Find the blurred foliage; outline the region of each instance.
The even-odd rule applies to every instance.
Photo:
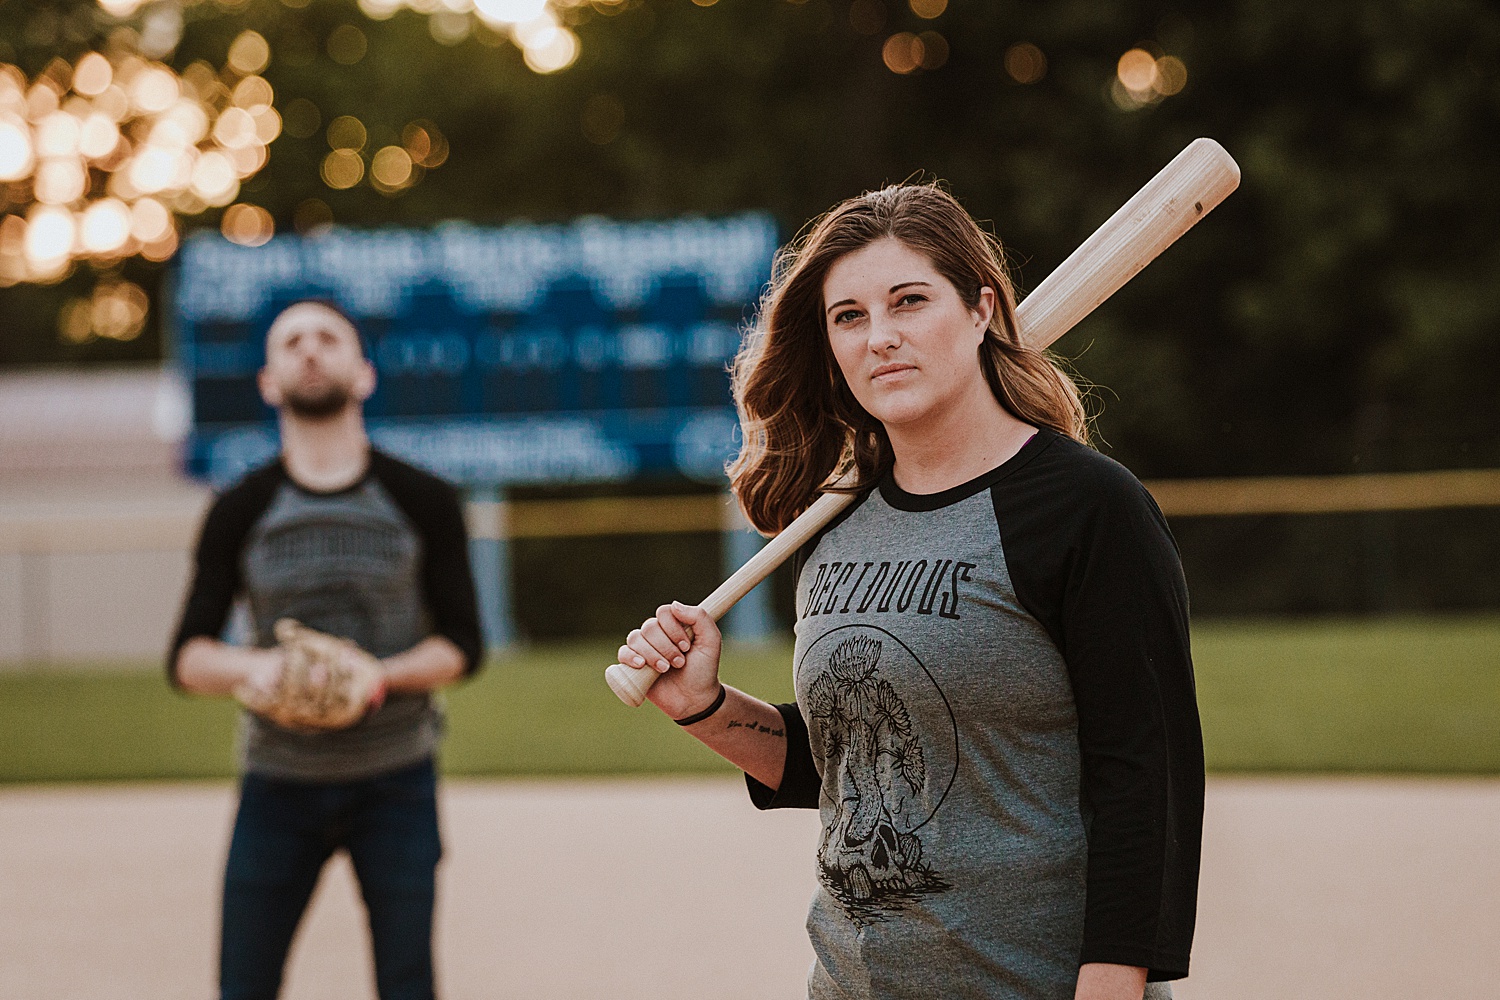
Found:
[[[920,19],[906,0],[635,0],[568,10],[583,51],[572,68],[545,77],[526,69],[518,49],[487,28],[454,45],[437,42],[428,18],[408,10],[374,22],[351,0],[207,0],[187,5],[173,64],[222,63],[231,40],[252,28],[271,42],[269,78],[289,125],[241,197],[270,210],[283,233],[325,219],[354,226],[567,219],[587,212],[629,218],[770,209],[789,238],[813,216],[849,194],[910,177],[939,177],[1008,244],[1022,288],[1032,287],[1192,137],[1217,137],[1244,167],[1242,190],[1058,346],[1095,390],[1101,446],[1143,477],[1374,471],[1500,465],[1500,193],[1500,6],[1480,0],[1266,0],[1253,4],[1103,0],[952,0],[937,19]],[[1309,519],[1202,519],[1178,525],[1198,609],[1312,612],[1495,606],[1490,553],[1500,541],[1491,518],[1380,516]],[[320,177],[328,123],[341,114],[360,118],[374,150],[415,120],[431,121],[448,138],[450,158],[402,193],[328,189]],[[130,343],[61,344],[55,329],[58,306],[94,280],[85,270],[58,286],[0,289],[0,363],[87,363],[161,356],[159,328]],[[0,0],[0,56],[35,74],[53,57],[77,58],[101,22],[87,0]],[[543,617],[589,560],[564,544],[517,546],[520,613],[538,636],[555,634]],[[622,559],[650,565],[665,596],[701,596],[717,572],[708,540],[650,545],[608,542]],[[1136,45],[1183,60],[1188,80],[1180,94],[1125,111],[1110,96],[1119,56]],[[943,66],[902,75],[886,68],[881,49],[898,32],[939,31],[950,50]],[[614,597],[590,591],[591,633],[650,610],[623,576]],[[1006,51],[1025,41],[1045,54],[1046,74],[1022,85],[1006,69]],[[353,26],[368,40],[364,58],[345,66],[329,56],[329,38]],[[159,293],[164,269],[132,261],[126,275]]]
[[[1173,519],[1172,529],[1179,545],[1196,616],[1300,615],[1404,612],[1426,613],[1500,608],[1500,578],[1493,570],[1500,561],[1500,508],[1488,508],[1284,516],[1274,515]]]
[[[449,162],[394,198],[366,186],[331,192],[319,178],[325,131],[282,136],[242,198],[266,206],[286,232],[311,198],[324,202],[341,225],[421,225],[452,217],[487,223],[599,213],[629,218],[771,209],[788,236],[840,197],[911,176],[940,177],[1008,242],[1024,287],[1034,285],[1161,164],[1197,134],[1218,137],[1244,166],[1245,186],[1216,214],[1059,346],[1101,390],[1099,430],[1109,449],[1144,477],[1500,465],[1500,247],[1492,233],[1500,159],[1500,8],[1481,0],[1265,1],[1260,3],[954,0],[939,18],[924,21],[898,0],[719,0],[706,8],[685,0],[636,0],[568,12],[583,49],[572,68],[546,77],[527,70],[516,47],[483,29],[455,46],[435,41],[426,16],[407,11],[373,22],[350,0],[248,0],[238,5],[190,4],[173,63],[220,62],[237,33],[251,27],[270,40],[277,108],[310,100],[323,126],[340,114],[362,119],[375,149],[416,119],[433,120],[451,142]],[[56,305],[89,279],[80,274],[61,287],[0,290],[0,363],[83,362],[156,355],[161,340],[64,346],[55,335]],[[93,4],[77,0],[0,0],[0,56],[34,73],[52,57],[76,58],[86,45]],[[1108,96],[1119,55],[1136,44],[1181,58],[1189,70],[1186,90],[1140,110],[1122,111]],[[942,67],[899,76],[881,62],[882,44],[893,32],[936,30],[951,48]],[[1004,51],[1022,40],[1037,45],[1048,61],[1041,81],[1023,86],[1006,74]],[[326,42],[339,26],[354,25],[368,39],[367,55],[350,67],[333,62]],[[160,269],[132,264],[146,285],[157,286]]]

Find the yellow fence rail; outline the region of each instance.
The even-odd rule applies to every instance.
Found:
[[[1357,475],[1150,480],[1145,484],[1168,517],[1320,514],[1500,507],[1500,469]],[[474,537],[522,539],[711,532],[744,525],[737,510],[724,494],[514,501],[468,504],[467,518]],[[202,515],[199,506],[178,501],[166,507],[136,502],[114,507],[95,503],[90,510],[49,511],[34,506],[23,512],[0,510],[0,553],[163,551],[190,548]]]

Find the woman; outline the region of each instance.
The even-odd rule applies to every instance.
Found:
[[[1101,1000],[1171,996],[1163,981],[1186,976],[1194,917],[1203,796],[1203,761],[1188,642],[1187,597],[1175,546],[1157,506],[1130,472],[1086,446],[1086,420],[1076,387],[1047,357],[1021,344],[1001,250],[945,191],[905,184],[837,205],[780,257],[757,329],[736,363],[735,386],[746,444],[729,472],[743,510],[759,530],[777,532],[810,503],[838,468],[851,465],[860,499],[801,553],[796,606],[795,704],[772,705],[719,683],[720,633],[702,608],[666,604],[619,648],[621,662],[663,672],[649,698],[696,737],[744,770],[756,806],[820,808],[823,827],[808,926],[816,956],[808,987],[812,998],[964,997]]]

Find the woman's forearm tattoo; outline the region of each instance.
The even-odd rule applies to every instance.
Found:
[[[753,720],[731,720],[727,723],[726,730],[731,730],[739,728],[743,728],[751,732],[756,732],[778,738],[785,738],[784,728],[778,727],[773,727],[758,723]]]

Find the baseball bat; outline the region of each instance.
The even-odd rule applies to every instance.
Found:
[[[1021,339],[1038,350],[1052,344],[1133,277],[1237,188],[1241,171],[1231,156],[1214,139],[1201,138],[1194,140],[1119,209],[1015,308]],[[702,606],[716,620],[857,498],[854,494],[825,493],[708,596]],[[659,674],[649,667],[636,668],[616,663],[606,668],[606,680],[619,698],[628,705],[639,706]]]

